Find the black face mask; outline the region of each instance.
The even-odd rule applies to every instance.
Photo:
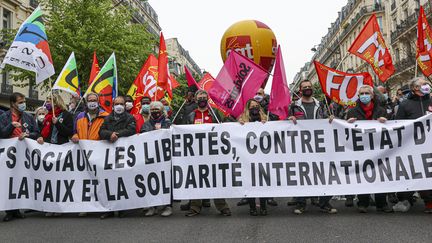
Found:
[[[151,116],[153,120],[157,120],[162,116],[162,112],[158,111],[156,112],[151,112]]]
[[[198,100],[198,106],[199,108],[203,108],[207,107],[208,101],[207,99],[202,99]]]
[[[258,107],[253,107],[255,108],[251,108],[249,109],[249,113],[251,120],[252,121],[259,121],[260,119],[260,111]]]
[[[302,90],[302,95],[306,97],[311,97],[313,94],[313,90],[311,89],[306,89]]]

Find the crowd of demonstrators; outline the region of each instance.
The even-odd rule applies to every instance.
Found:
[[[99,96],[95,93],[89,93],[81,102],[73,97],[67,107],[61,96],[56,93],[49,94],[44,106],[37,108],[33,116],[26,112],[25,96],[19,93],[13,93],[10,97],[10,110],[0,113],[0,138],[34,139],[40,144],[48,143],[61,145],[70,142],[77,143],[81,140],[105,140],[114,143],[120,138],[161,129],[170,129],[173,112],[166,100],[153,101],[148,97],[142,97],[140,114],[131,115],[130,112],[133,107],[133,100],[130,96],[114,98],[112,112],[108,113],[99,106]],[[361,86],[358,91],[359,98],[355,107],[342,106],[330,100],[320,102],[315,98],[312,83],[307,80],[300,82],[299,91],[293,91],[292,102],[289,107],[289,120],[296,124],[308,119],[343,119],[350,123],[360,120],[375,120],[384,123],[388,120],[416,119],[432,112],[431,89],[430,83],[421,77],[411,80],[409,86],[404,86],[397,90],[393,98],[389,96],[390,90],[383,86],[372,87],[367,85]],[[238,118],[229,116],[223,119],[209,105],[207,92],[191,86],[185,95],[185,103],[175,116],[174,124],[206,124],[226,122],[238,122],[242,124],[253,122],[265,122],[279,119],[279,117],[268,111],[269,96],[260,88],[254,97],[248,101],[242,114]],[[415,192],[376,193],[372,200],[371,194],[347,195],[345,205],[354,207],[354,197],[358,198],[357,207],[359,212],[366,213],[373,202],[377,211],[384,212],[407,212],[415,202]],[[255,198],[243,198],[237,205],[249,205],[249,215],[267,215],[267,205],[277,206],[277,202],[272,198],[259,198],[260,209],[258,213]],[[186,216],[194,216],[200,214],[203,207],[211,207],[210,199],[194,199],[182,205],[181,209],[187,211]],[[311,197],[312,204],[318,206],[322,212],[333,214],[338,212],[330,203],[331,196]],[[171,204],[146,209],[144,216],[152,216],[156,214],[169,217],[173,213],[172,206],[173,201],[171,193]],[[306,209],[307,197],[297,197],[287,204],[294,206],[293,213],[302,214]],[[216,208],[223,216],[231,216],[231,210],[225,199],[213,199]],[[425,213],[432,213],[432,190],[418,192],[425,203]],[[19,210],[6,211],[5,221],[25,217]],[[101,215],[101,219],[114,216],[115,212],[106,212]],[[118,211],[119,218],[125,216],[126,211]],[[47,212],[46,216],[62,215]],[[78,215],[85,216],[85,212]]]

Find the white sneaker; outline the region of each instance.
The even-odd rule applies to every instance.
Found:
[[[172,214],[172,208],[170,206],[166,206],[162,211],[162,214],[161,212],[160,216],[165,217],[171,216]]]
[[[150,207],[147,211],[144,216],[148,217],[153,216],[156,214],[156,209],[154,207]]]
[[[406,200],[402,201],[400,201],[396,204],[393,206],[393,210],[396,212],[407,212],[410,208],[411,207],[410,203]]]

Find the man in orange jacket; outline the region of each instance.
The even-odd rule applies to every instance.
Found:
[[[100,128],[104,122],[104,118],[109,115],[109,114],[99,107],[99,98],[97,94],[93,93],[89,93],[86,98],[86,102],[87,110],[78,114],[75,120],[74,125],[74,134],[71,140],[75,143],[82,139],[87,140],[100,140],[99,133]]]

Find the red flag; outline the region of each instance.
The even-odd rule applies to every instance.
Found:
[[[231,52],[223,67],[219,73],[209,92],[210,96],[217,105],[225,110],[235,117],[237,117],[242,113],[247,101],[255,96],[256,93],[262,84],[268,77],[268,73],[261,67],[257,65],[248,58],[236,52]]]
[[[335,102],[341,105],[355,106],[358,98],[357,93],[358,88],[363,85],[369,85],[373,87],[373,83],[371,75],[367,72],[354,74],[350,73],[341,72],[330,68],[314,60],[314,63],[318,78],[320,82],[322,90],[324,94]]]
[[[199,86],[198,84],[192,75],[189,70],[186,66],[184,66],[185,74],[187,80],[188,86],[189,87],[196,86],[197,89]]]
[[[166,48],[166,46],[163,34],[161,31],[160,38],[159,54],[158,59],[158,75],[157,84],[160,88],[161,87],[169,92],[167,89],[169,85],[168,82],[169,80],[168,75],[169,77],[168,60],[168,56]]]
[[[130,88],[127,94],[131,96],[134,100],[134,106],[131,111],[131,114],[138,114],[141,109],[141,101],[143,97],[148,97],[152,99],[159,100],[164,97],[164,92],[162,88],[157,86],[157,82],[155,78],[157,75],[157,70],[158,60],[154,55],[150,54]],[[155,97],[156,94],[159,97]],[[155,90],[158,89],[158,92]]]
[[[421,5],[420,12],[418,21],[417,38],[417,62],[424,75],[428,77],[432,74],[432,52],[431,48],[432,38],[432,31],[428,22],[422,6]]]
[[[278,47],[276,58],[275,69],[273,79],[268,108],[269,112],[279,116],[280,120],[285,120],[288,116],[288,108],[291,102],[291,97],[289,88],[287,84],[286,75],[281,50],[279,45]]]
[[[93,60],[92,66],[89,79],[89,87],[93,81],[96,77],[100,70],[100,68],[96,54],[96,51],[94,51]]]
[[[359,57],[369,63],[372,67],[374,71],[378,76],[381,81],[385,82],[395,71],[390,54],[384,40],[379,27],[375,14],[373,14],[368,21],[358,36],[349,49],[349,52]]]
[[[208,92],[212,86],[214,81],[215,81],[214,77],[209,73],[206,73],[203,78],[199,81],[198,86],[199,89],[202,89]],[[217,106],[211,98],[210,97],[208,101],[211,107],[219,110],[226,116],[230,115],[229,114],[228,112],[221,108]]]

